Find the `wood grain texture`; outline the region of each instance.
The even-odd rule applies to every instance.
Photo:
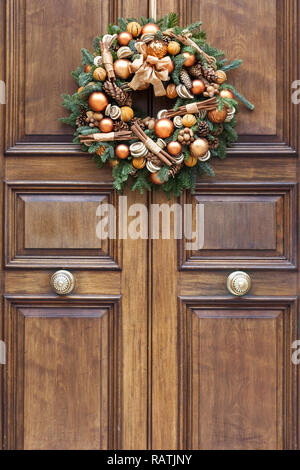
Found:
[[[71,72],[81,64],[80,47],[92,48],[92,42],[95,36],[107,30],[107,24],[111,22],[113,13],[112,4],[109,0],[67,0],[63,3],[57,0],[51,2],[31,0],[25,3],[18,0],[10,0],[6,2],[7,12],[7,81],[11,91],[7,111],[10,121],[6,134],[6,150],[13,152],[24,152],[34,153],[36,144],[41,152],[64,153],[67,147],[69,152],[76,152],[75,148],[71,142],[72,129],[58,122],[58,118],[64,115],[64,111],[61,105],[61,93],[68,93],[73,94],[76,90],[76,84],[71,76]],[[85,21],[77,21],[81,18],[89,18],[89,29]],[[81,46],[74,47],[74,36]],[[44,97],[51,97],[46,103]],[[67,50],[68,54],[63,53]]]
[[[123,429],[122,433],[124,437],[122,444],[122,449],[146,449],[148,445],[148,408],[149,404],[148,387],[148,358],[148,285],[149,279],[147,275],[147,250],[148,240],[134,240],[127,237],[124,242],[123,268],[121,282],[123,327],[122,333],[123,347],[122,363],[123,367],[123,419],[122,423]],[[141,196],[133,193],[129,188],[125,193],[127,197],[127,204],[147,204],[147,195]],[[129,216],[128,225],[134,219]]]
[[[242,264],[244,268],[255,269],[295,269],[297,265],[297,226],[295,216],[297,205],[297,184],[265,181],[267,182],[246,182],[242,183],[232,182],[227,183],[215,182],[212,186],[199,182],[195,195],[183,194],[181,198],[182,205],[187,204],[193,207],[193,233],[203,234],[203,240],[200,248],[191,250],[186,248],[187,243],[191,237],[186,234],[178,243],[180,261],[179,269],[212,269],[216,267],[229,268],[239,268]],[[196,211],[199,204],[203,209],[203,215],[196,227]],[[185,227],[188,216],[184,214],[183,227]]]
[[[0,203],[3,208],[3,181],[5,168],[4,167],[4,151],[5,143],[4,145],[5,125],[5,106],[0,105]],[[5,0],[0,0],[0,38],[1,44],[5,44],[5,23],[6,19],[5,14]],[[5,73],[5,49],[3,46],[0,50],[0,79],[4,81]],[[4,413],[2,396],[0,399],[0,449],[2,449],[3,435],[3,425]],[[1,296],[4,291],[4,275],[2,265],[3,267],[3,254],[1,249],[0,252],[0,288]],[[0,312],[0,339],[3,340],[3,320],[2,303],[1,301]],[[3,247],[3,213],[0,219],[0,243]],[[3,374],[2,372],[3,366],[0,364],[0,390],[3,391]]]
[[[173,224],[171,224],[171,240],[152,240],[152,329],[151,333],[152,343],[152,449],[177,449],[178,444],[177,439],[177,412],[179,403],[178,399],[178,382],[177,371],[178,357],[176,332],[179,326],[177,320],[177,301],[176,294],[177,290],[176,261],[176,241],[174,237]],[[176,203],[175,199],[168,200],[167,196],[160,193],[153,193],[152,204],[166,204],[170,206]]]
[[[74,294],[81,295],[94,294],[96,293],[100,295],[117,295],[120,293],[121,285],[121,272],[111,271],[80,270],[72,269],[72,273],[76,282]],[[53,295],[54,299],[56,297],[53,293],[50,284],[50,278],[55,271],[46,269],[40,270],[10,270],[6,272],[5,281],[5,286],[4,291],[9,294],[20,294],[25,293],[33,295],[38,292],[42,294]]]
[[[110,297],[106,296],[101,297],[93,296],[84,298],[73,296],[66,301],[54,299],[47,296],[23,296],[6,297],[6,310],[5,339],[8,345],[8,364],[5,368],[4,379],[5,420],[4,449],[103,449],[119,447],[120,437],[120,366],[120,325],[119,296]]]
[[[8,267],[57,267],[61,266],[83,268],[121,269],[121,243],[118,239],[118,200],[111,184],[97,183],[90,184],[77,182],[70,184],[49,182],[44,184],[35,182],[27,183],[10,183],[6,185],[6,203],[7,207],[6,230],[7,249],[6,258]],[[106,215],[108,222],[115,226],[115,232],[112,238],[99,239],[98,225]],[[102,205],[105,210],[101,217],[99,210]],[[107,205],[111,205],[114,209],[108,211]]]
[[[293,393],[297,386],[296,367],[290,363],[290,345],[296,333],[297,323],[297,306],[296,299],[282,298],[259,298],[233,302],[226,298],[181,298],[179,341],[181,362],[179,370],[181,385],[181,414],[180,441],[184,449],[276,449],[297,448],[295,432],[297,422],[294,417],[296,403]]]
[[[243,59],[243,65],[240,69],[229,72],[230,80],[242,94],[246,95],[256,106],[255,112],[250,113],[241,104],[240,111],[240,117],[237,129],[240,135],[240,142],[234,146],[233,154],[246,153],[261,153],[268,152],[279,154],[292,153],[297,147],[297,138],[296,127],[297,112],[290,99],[290,85],[297,75],[297,56],[295,57],[291,43],[291,36],[295,35],[299,24],[298,2],[294,0],[270,0],[263,2],[256,0],[247,3],[236,0],[227,0],[221,3],[216,0],[208,2],[202,1],[196,2],[188,1],[189,15],[189,21],[200,18],[203,23],[203,29],[208,33],[208,41],[213,45],[224,51],[229,60],[239,58]],[[285,64],[278,68],[277,63]]]

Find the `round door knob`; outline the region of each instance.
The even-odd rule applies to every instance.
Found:
[[[236,296],[243,296],[247,294],[250,290],[251,288],[251,280],[250,276],[246,273],[239,271],[238,272],[234,272],[229,275],[227,281],[227,287],[230,293]]]
[[[64,270],[62,270],[55,272],[52,276],[50,282],[50,284],[54,292],[58,295],[65,295],[70,294],[73,290],[75,286],[75,280],[73,275],[68,271]]]

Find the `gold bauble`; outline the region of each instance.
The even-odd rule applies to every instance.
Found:
[[[197,121],[196,117],[192,114],[187,114],[183,116],[182,121],[183,126],[186,127],[190,128],[194,126],[195,125]]]
[[[131,63],[128,59],[119,59],[114,62],[114,70],[116,75],[120,78],[124,80],[128,79],[131,74],[129,68],[129,67]]]
[[[82,86],[78,89],[77,93],[81,93],[83,91],[84,87]]]
[[[128,122],[133,119],[134,115],[134,113],[133,109],[127,106],[123,106],[125,107],[121,107],[121,117],[124,122]]]
[[[160,29],[159,26],[153,23],[149,23],[142,27],[141,34],[150,34],[155,35],[159,30]]]
[[[132,39],[133,41],[133,36],[130,32],[126,31],[122,32],[117,36],[118,43],[122,46],[127,46]]]
[[[147,54],[151,56],[157,57],[157,58],[161,59],[167,55],[167,46],[163,41],[159,40],[153,40],[147,47]]]
[[[158,173],[159,172],[154,172],[156,173],[151,173],[150,178],[152,182],[153,183],[157,185],[161,185],[166,181],[161,181],[159,176]]]
[[[113,131],[114,125],[113,120],[110,118],[104,118],[100,121],[99,125],[99,129],[104,133],[108,133]]]
[[[207,116],[210,121],[214,123],[220,124],[224,122],[227,116],[226,106],[220,112],[218,109],[210,111],[208,111]]]
[[[143,157],[137,157],[132,159],[132,164],[135,169],[141,169],[145,167],[146,163],[146,159]]]
[[[129,147],[125,144],[119,144],[115,149],[115,155],[120,159],[124,159],[128,158],[128,157],[130,153]]]
[[[95,69],[93,73],[93,78],[96,80],[101,81],[105,81],[107,74],[106,70],[104,68],[100,67],[99,67]]]
[[[92,67],[91,65],[86,65],[84,69],[85,74],[86,73],[89,73],[91,71]]]
[[[127,26],[127,31],[133,35],[133,37],[138,37],[140,35],[142,28],[140,24],[136,22],[129,22]]]
[[[168,48],[167,49],[169,54],[174,55],[180,54],[179,53],[181,49],[180,45],[176,41],[172,41],[168,44]]]
[[[175,84],[170,84],[167,86],[166,93],[168,98],[170,99],[174,99],[178,96]]]
[[[194,155],[190,155],[187,160],[184,161],[185,165],[189,167],[194,167],[197,163],[198,158]]]
[[[194,79],[192,83],[192,89],[191,91],[193,95],[198,95],[202,94],[205,90],[205,83],[200,79]]]
[[[227,80],[227,76],[225,72],[221,70],[217,70],[216,73],[216,74],[218,78],[217,77],[217,82],[218,84],[222,84]]]
[[[183,65],[186,67],[189,67],[194,65],[196,61],[196,58],[194,54],[191,54],[187,52],[185,52],[182,54],[186,59]]]
[[[219,94],[221,98],[225,98],[234,99],[234,95],[232,91],[227,89],[223,89],[225,90],[221,90]]]
[[[207,153],[209,149],[209,145],[207,140],[202,138],[199,138],[195,140],[190,146],[191,155],[197,158],[203,157]]]
[[[109,102],[107,96],[102,92],[95,92],[90,95],[90,96],[88,101],[90,109],[96,112],[102,112],[107,106]]]
[[[156,121],[154,129],[155,133],[158,137],[163,139],[168,138],[173,134],[174,130],[174,126],[173,122],[169,119],[165,118]]]
[[[171,141],[173,142],[169,142],[169,143],[167,146],[167,150],[170,155],[174,156],[178,156],[182,151],[182,144],[177,141]]]

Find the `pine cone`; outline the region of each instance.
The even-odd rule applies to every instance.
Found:
[[[218,138],[216,137],[214,137],[214,140],[209,140],[209,149],[215,149],[219,146],[219,142],[220,143]]]
[[[128,130],[129,128],[128,124],[122,121],[116,121],[114,124],[114,132],[116,132],[124,130]]]
[[[210,66],[205,66],[200,63],[198,63],[193,66],[189,68],[189,71],[192,76],[196,78],[200,78],[202,77],[206,78],[209,82],[217,82],[218,78],[218,77],[215,70]]]
[[[80,110],[80,114],[76,120],[76,123],[77,127],[82,127],[86,125],[86,121],[87,115],[85,109],[81,108]]]
[[[146,126],[143,120],[143,119],[136,117],[132,119],[131,122],[132,126],[133,124],[137,124],[144,130]]]
[[[107,80],[104,84],[103,88],[106,93],[107,94],[113,98],[119,106],[127,105],[128,103],[129,95],[127,94],[113,82]]]
[[[218,79],[218,77],[215,70],[210,66],[202,66],[202,73],[203,77],[207,79],[210,82],[214,82],[216,83]]]
[[[196,63],[196,64],[190,67],[189,68],[189,73],[195,78],[201,78],[202,76],[202,67],[201,63]]]
[[[149,161],[155,165],[159,167],[162,167],[162,162],[159,157],[158,158],[155,154],[149,153],[146,157],[148,161]]]
[[[189,75],[189,74],[185,68],[183,68],[180,73],[180,79],[182,83],[187,87],[185,88],[191,89],[192,87],[192,81]]]
[[[177,174],[179,173],[183,166],[182,162],[180,165],[173,165],[171,166],[169,171],[168,174],[169,176],[174,178],[176,175]]]
[[[205,137],[209,134],[210,130],[208,123],[204,121],[201,121],[199,124],[197,132],[197,135],[200,137]]]

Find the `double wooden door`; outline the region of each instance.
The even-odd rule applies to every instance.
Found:
[[[211,42],[228,53],[228,58],[241,57],[244,61],[243,68],[231,74],[233,83],[257,105],[253,114],[241,109],[238,143],[230,150],[228,161],[214,163],[216,177],[200,180],[195,195],[184,194],[179,203],[201,203],[204,207],[204,247],[197,251],[186,251],[186,240],[146,240],[118,239],[100,242],[95,233],[97,206],[107,202],[114,204],[118,212],[118,198],[112,187],[111,168],[96,170],[92,161],[71,143],[71,131],[56,120],[62,114],[60,93],[76,90],[69,73],[80,63],[80,47],[90,47],[94,37],[118,17],[149,16],[150,2],[106,0],[0,0],[1,36],[0,79],[6,77],[7,105],[0,108],[2,158],[1,163],[4,226],[1,283],[3,294],[0,337],[7,347],[6,364],[1,366],[1,398],[0,441],[4,449],[292,449],[299,447],[299,377],[297,365],[292,362],[292,343],[299,338],[298,213],[298,189],[299,107],[291,99],[292,82],[299,77],[299,9],[297,0],[157,1],[157,16],[178,10],[182,23],[188,24],[200,18]],[[244,298],[235,298],[226,291],[226,276],[237,270],[246,271],[252,278],[252,292]],[[71,271],[77,284],[74,293],[66,298],[58,297],[51,289],[49,281],[52,274],[62,268]],[[174,204],[159,192],[142,196],[127,190],[128,205],[134,202],[147,205],[151,220],[151,204]],[[151,115],[166,104],[162,101],[146,104]]]

